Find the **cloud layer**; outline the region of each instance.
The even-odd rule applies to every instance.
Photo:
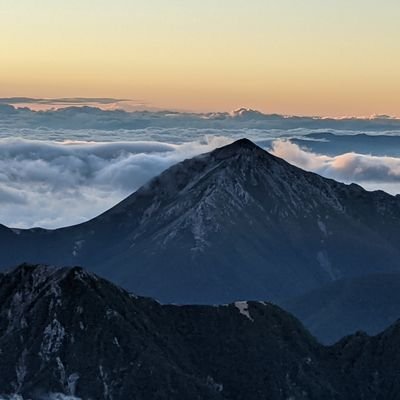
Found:
[[[95,129],[114,130],[125,129],[132,130],[155,127],[172,128],[232,129],[276,129],[280,130],[299,129],[327,129],[361,131],[372,131],[395,130],[400,132],[400,119],[393,118],[386,116],[377,116],[370,118],[327,118],[288,116],[273,114],[265,114],[251,109],[239,109],[232,112],[202,113],[187,113],[172,111],[135,111],[129,112],[118,109],[102,109],[95,107],[82,105],[87,104],[93,105],[88,100],[97,101],[99,105],[116,104],[123,104],[124,99],[53,99],[54,100],[65,105],[80,105],[80,107],[75,106],[43,111],[34,111],[26,107],[17,108],[9,104],[12,99],[0,99],[0,128],[5,126],[17,128],[35,128],[42,127],[64,129]],[[29,106],[33,104],[48,104],[52,99],[34,99],[26,98]]]
[[[95,216],[116,204],[148,180],[176,162],[223,145],[240,138],[245,137],[302,168],[345,182],[356,182],[369,189],[383,189],[392,193],[400,193],[400,121],[383,116],[370,119],[325,119],[309,117],[290,117],[263,114],[253,110],[241,109],[231,113],[218,113],[198,114],[163,111],[126,112],[119,110],[107,111],[91,107],[69,107],[59,110],[33,111],[28,108],[18,109],[7,104],[7,99],[0,100],[0,223],[15,227],[28,227],[39,226],[52,228],[79,223]],[[104,104],[118,99],[96,99]],[[86,99],[72,99],[83,103]],[[66,99],[54,99],[61,102]]]
[[[374,189],[384,189],[393,193],[400,193],[400,158],[384,156],[375,156],[363,154],[358,154],[354,152],[333,156],[322,155],[307,151],[288,140],[278,140],[273,142],[272,147],[272,153],[299,167],[339,181],[349,183],[356,182],[367,188]]]
[[[130,194],[151,178],[173,164],[184,159],[229,143],[232,139],[224,137],[213,137],[178,145],[159,142],[123,142],[105,143],[65,142],[61,143],[15,139],[0,139],[0,223],[15,227],[29,227],[38,226],[53,228],[82,222],[108,209]]]
[[[93,142],[71,141],[59,142],[19,139],[0,139],[0,222],[9,226],[24,228],[38,226],[53,228],[83,222],[108,209],[133,192],[148,180],[176,162],[230,143],[234,138],[225,136],[209,136],[201,139],[177,144],[156,141],[116,142]],[[370,189],[380,188],[393,192],[400,192],[400,159],[393,157],[380,157],[350,153],[334,156],[321,155],[307,151],[287,140],[275,140],[271,146],[271,152],[304,169],[313,171],[325,176],[346,182],[356,182]]]

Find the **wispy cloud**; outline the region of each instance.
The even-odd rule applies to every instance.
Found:
[[[111,104],[132,101],[134,101],[130,99],[110,98],[87,98],[83,97],[63,98],[42,98],[20,97],[10,97],[6,98],[0,98],[0,104],[20,105],[21,104],[38,104],[51,105],[55,104],[64,105],[83,105],[91,103],[94,104]]]

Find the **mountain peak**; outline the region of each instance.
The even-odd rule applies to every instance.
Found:
[[[244,148],[253,149],[257,148],[259,149],[260,147],[250,140],[246,138],[242,138],[237,140],[236,141],[229,145],[228,146],[239,148]]]
[[[81,267],[58,267],[50,265],[40,264],[30,264],[24,263],[14,268],[3,274],[0,274],[0,282],[8,282],[13,281],[18,288],[23,292],[28,289],[40,293],[48,292],[49,293],[55,293],[54,288],[60,285],[65,285],[70,286],[72,282],[80,283],[87,287],[89,286],[98,280],[97,276],[91,273],[89,273]]]
[[[216,149],[213,153],[218,155],[220,157],[226,158],[234,156],[239,153],[243,152],[252,151],[252,152],[257,151],[262,152],[265,156],[270,154],[250,140],[246,138],[242,138],[237,140],[232,143],[222,147]]]
[[[133,292],[154,296],[163,301],[182,303],[228,303],[236,298],[265,299],[276,301],[299,295],[337,279],[377,272],[399,271],[400,199],[380,193],[372,193],[304,171],[265,151],[247,139],[241,139],[226,146],[181,162],[169,168],[116,206],[94,219],[83,224],[54,231],[22,231],[18,234],[1,234],[0,247],[1,263],[8,266],[28,260],[35,263],[83,265],[112,279]]]

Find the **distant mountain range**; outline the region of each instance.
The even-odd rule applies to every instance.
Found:
[[[280,303],[323,287],[330,283],[375,274],[400,272],[400,198],[380,191],[368,192],[356,184],[346,185],[297,168],[270,154],[245,138],[231,144],[173,166],[107,212],[83,224],[51,231],[42,229],[20,230],[0,226],[0,264],[5,268],[25,262],[61,265],[81,265],[136,293],[154,297],[163,302],[217,304],[228,303],[239,299],[266,300]]]
[[[395,324],[375,338],[359,333],[346,338],[331,348],[319,345],[294,317],[270,303],[256,302],[238,302],[223,306],[184,306],[162,305],[151,299],[135,296],[116,286],[79,268],[63,268],[23,265],[6,274],[0,274],[0,397],[12,399],[33,399],[160,400],[224,400],[285,400],[289,399],[394,400],[399,398],[400,384],[398,373],[400,366],[400,324]]]
[[[281,130],[302,129],[325,129],[346,130],[368,132],[398,130],[400,126],[400,119],[385,115],[363,118],[351,117],[335,118],[308,116],[301,116],[274,114],[265,114],[259,111],[246,108],[240,108],[232,112],[221,112],[195,113],[170,110],[148,110],[128,112],[118,109],[103,109],[91,106],[84,106],[86,99],[55,99],[55,103],[51,103],[51,99],[9,98],[0,98],[0,125],[13,129],[25,128],[30,129],[47,127],[53,130],[64,129],[72,130],[97,129],[104,131],[133,130],[152,128],[223,129],[277,129]],[[10,104],[29,105],[35,105],[35,101],[50,108],[45,111],[35,111],[25,107],[15,107]],[[105,98],[90,102],[86,104],[106,104],[113,100]],[[71,106],[63,108],[57,108],[63,101],[65,106],[69,103]],[[115,99],[121,104],[121,99]]]
[[[297,137],[290,138],[290,141],[317,153],[321,154],[334,156],[341,154],[354,152],[364,154],[370,154],[382,156],[386,156],[399,157],[400,153],[400,136],[392,135],[383,133],[374,135],[362,133],[354,134],[337,134],[329,132],[316,132]]]

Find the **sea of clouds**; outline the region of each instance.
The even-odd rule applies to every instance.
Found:
[[[239,138],[246,137],[278,156],[300,167],[346,183],[355,182],[370,190],[383,189],[393,194],[400,193],[400,120],[383,116],[367,119],[328,119],[266,115],[250,110],[239,110],[233,113],[194,114],[171,112],[140,112],[106,111],[90,107],[71,107],[66,109],[34,112],[29,109],[18,109],[0,103],[0,223],[14,227],[27,228],[36,226],[54,228],[83,222],[112,207],[158,173],[179,161],[230,143]]]

